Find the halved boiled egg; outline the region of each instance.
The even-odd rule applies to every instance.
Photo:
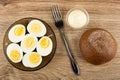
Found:
[[[22,62],[25,67],[29,67],[32,68],[36,67],[40,65],[42,61],[42,58],[40,54],[36,52],[31,52],[29,53],[24,55]]]
[[[36,48],[38,41],[36,37],[30,34],[26,34],[28,35],[25,35],[24,39],[21,41],[21,46],[22,50],[26,53],[28,53],[32,51]]]
[[[11,42],[20,42],[23,38],[25,34],[26,30],[24,25],[20,24],[16,24],[18,25],[14,25],[10,30],[8,34],[8,37]]]
[[[23,57],[23,52],[19,45],[14,43],[10,43],[12,44],[8,45],[7,50],[7,55],[10,60],[15,63],[17,63],[21,61]]]
[[[45,35],[46,33],[46,28],[44,24],[42,24],[44,23],[38,20],[34,20],[30,21],[30,22],[27,27],[28,32],[33,35],[37,37],[40,37]]]
[[[38,43],[37,47],[37,51],[40,55],[45,56],[49,55],[51,52],[53,47],[53,43],[51,39],[52,38],[50,38],[46,36],[45,36],[41,38]]]

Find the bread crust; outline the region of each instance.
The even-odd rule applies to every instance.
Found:
[[[105,63],[109,61],[114,58],[115,55],[117,51],[117,43],[113,36],[112,37],[111,33],[103,29],[98,28],[94,28],[94,29],[87,30],[81,37],[80,42],[80,49],[81,53],[86,60],[91,63],[97,65]]]

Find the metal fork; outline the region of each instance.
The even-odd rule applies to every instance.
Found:
[[[74,58],[74,57],[70,48],[67,40],[63,30],[64,23],[62,17],[59,7],[57,5],[53,5],[51,8],[52,15],[56,26],[59,30],[62,38],[64,42],[67,52],[68,53],[71,64],[73,70],[75,74],[79,75],[80,73],[80,71],[77,63],[75,59]]]

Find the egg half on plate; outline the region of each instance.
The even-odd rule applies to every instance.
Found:
[[[10,30],[8,34],[8,37],[11,42],[20,42],[23,38],[25,34],[26,30],[24,25],[20,24],[16,24],[18,25],[14,25]]]
[[[23,57],[23,52],[19,45],[14,43],[10,43],[12,44],[8,45],[7,50],[7,55],[10,60],[14,63],[17,63],[21,61]]]
[[[27,34],[27,36],[26,34],[24,38],[21,42],[21,46],[22,50],[26,53],[30,53],[31,52],[36,48],[38,41],[36,37],[30,34]]]
[[[27,27],[28,32],[33,35],[37,37],[40,37],[45,35],[47,30],[46,29],[46,28],[43,22],[42,22],[38,20],[34,20],[30,21],[30,22]]]
[[[40,54],[36,52],[31,52],[29,53],[24,55],[22,62],[25,67],[35,68],[36,67],[40,65],[42,61],[42,58]]]
[[[52,42],[51,38],[50,38],[46,36],[45,36],[41,38],[38,43],[37,48],[37,52],[42,56],[46,56],[50,54],[52,50],[53,46],[53,42]]]

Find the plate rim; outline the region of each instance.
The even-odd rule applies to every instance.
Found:
[[[32,17],[24,17],[26,18],[22,18],[17,20],[11,24],[9,26],[6,30],[4,35],[3,42],[3,52],[5,53],[3,53],[5,57],[6,57],[8,62],[13,66],[18,69],[24,71],[36,71],[41,69],[48,65],[52,60],[54,58],[57,47],[57,41],[55,33],[49,24],[43,20],[38,18]],[[11,28],[13,28],[10,26],[14,25],[17,21],[23,20],[24,19],[32,19],[30,20],[36,19],[41,21],[47,25],[47,28],[48,26],[53,33],[55,41],[55,47],[54,52],[52,56],[48,62],[44,65],[41,67],[34,70],[25,70],[21,68],[16,67],[18,66],[13,65],[14,63],[7,58],[6,50],[4,46],[5,44],[5,39],[6,37],[5,36],[9,34],[5,33]],[[22,65],[25,67],[23,64]],[[44,57],[43,55],[42,57]],[[9,45],[9,44],[8,43],[8,45]],[[26,66],[26,68],[27,68],[27,67]],[[32,68],[31,67],[31,69],[32,69]]]

